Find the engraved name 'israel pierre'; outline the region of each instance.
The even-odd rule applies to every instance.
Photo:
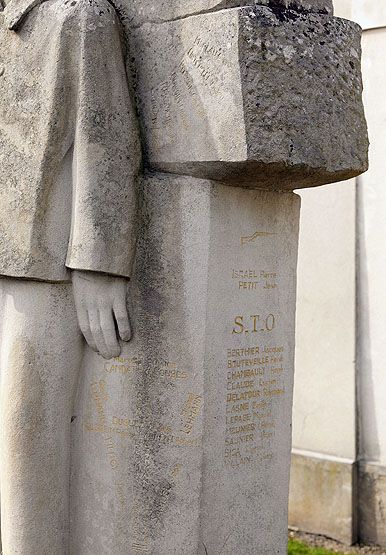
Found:
[[[140,150],[136,118],[127,83],[121,27],[115,10],[107,0],[4,0],[0,17],[0,247],[1,453],[1,513],[3,553],[68,554],[70,424],[83,347],[82,332],[89,345],[107,359],[120,354],[120,340],[129,341],[131,333],[126,304],[127,281],[131,275],[135,246],[135,181],[140,165]]]

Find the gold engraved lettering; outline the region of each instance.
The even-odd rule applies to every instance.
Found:
[[[279,412],[277,410],[280,398],[285,394],[285,389],[280,376],[284,371],[284,346],[263,344],[250,347],[232,348],[226,348],[226,394],[224,455],[226,464],[236,470],[257,461],[270,461],[273,457],[272,449]],[[241,336],[247,328],[251,334],[263,331],[269,332],[275,329],[277,319],[273,313],[267,316],[255,313],[248,316],[240,315],[235,317],[235,325],[236,335]]]
[[[233,438],[225,438],[225,444],[227,447],[247,443],[253,441],[255,438],[254,434],[250,434],[248,435],[240,436]],[[266,432],[261,432],[264,433]]]
[[[272,332],[276,327],[276,319],[275,315],[271,314],[267,316],[262,316],[258,314],[252,314],[248,318],[243,315],[239,315],[235,317],[234,322],[234,326],[231,334],[237,335],[253,333],[254,334],[261,332]]]
[[[251,432],[256,430],[256,424],[252,423],[249,424],[243,425],[242,425],[235,427],[227,428],[226,432],[231,435],[236,434]]]
[[[242,382],[228,382],[227,387],[228,391],[231,391],[241,389],[248,389],[254,386],[254,381],[244,381]]]
[[[227,395],[227,402],[230,403],[241,401],[243,401],[261,397],[261,393],[260,390],[253,390],[249,391],[240,393],[231,393]]]
[[[243,246],[249,243],[253,243],[254,242],[259,238],[273,236],[277,234],[275,233],[268,232],[262,231],[258,231],[253,234],[254,235],[249,236],[245,236],[241,237],[241,245]]]
[[[243,413],[245,414],[230,416],[229,418],[227,415],[226,420],[226,424],[233,424],[237,423],[248,422],[251,418],[251,417],[250,413]]]
[[[141,361],[135,357],[129,358],[121,357],[117,357],[110,361],[106,362],[104,366],[105,372],[111,374],[115,373],[120,374],[128,374],[132,372],[137,372],[143,370]]]
[[[226,412],[227,414],[244,412],[245,411],[249,411],[250,409],[250,403],[248,402],[244,402],[246,403],[241,403],[236,405],[228,406],[226,408]]]
[[[235,318],[235,326],[233,329],[233,334],[241,334],[244,332],[243,317],[244,316],[238,316],[236,317]]]
[[[190,435],[193,429],[194,424],[201,410],[202,402],[202,397],[194,394],[190,393],[188,398],[184,405],[182,410],[181,415],[183,419],[183,423],[182,427],[180,431],[188,435]]]
[[[258,282],[247,282],[239,281],[239,285],[238,286],[239,290],[257,290],[258,284]]]
[[[179,464],[179,463],[175,465],[171,472],[171,476],[174,478],[178,476],[183,468],[181,464]]]
[[[227,352],[228,357],[242,357],[255,355],[260,353],[260,349],[259,345],[254,347],[250,347],[237,349],[228,349]]]
[[[259,278],[260,276],[257,270],[247,269],[238,269],[240,270],[233,269],[232,272],[232,279],[240,280],[255,280]]]
[[[284,347],[282,346],[274,346],[270,347],[268,346],[264,346],[263,352],[266,353],[283,353],[284,349]]]
[[[264,290],[270,290],[277,289],[278,285],[277,281],[278,277],[277,272],[264,270],[260,271],[256,269],[237,269],[233,268],[231,275],[232,280],[237,281],[237,286],[239,291],[256,291],[260,287]]]

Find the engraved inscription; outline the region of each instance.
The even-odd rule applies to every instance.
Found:
[[[259,238],[267,237],[276,235],[275,233],[263,231],[256,231],[255,233],[250,236],[245,236],[241,237],[241,245],[243,246],[249,243],[253,243]]]
[[[278,289],[278,275],[276,271],[271,271],[252,269],[248,269],[232,269],[231,274],[232,279],[237,286],[237,289],[242,292],[249,291],[256,291],[259,289],[267,290]]]
[[[271,444],[274,437],[277,423],[277,404],[285,394],[285,387],[282,379],[283,367],[284,345],[263,345],[241,348],[228,348],[226,352],[226,414],[225,418],[226,430],[224,452],[225,462],[234,468],[251,463],[255,460],[270,460],[273,456]]]
[[[236,335],[243,334],[255,333],[264,332],[271,332],[275,329],[276,325],[277,318],[273,314],[269,314],[266,316],[258,314],[255,314],[247,316],[243,315],[236,316],[234,320],[234,325],[232,333]]]
[[[193,429],[194,424],[197,418],[200,413],[202,404],[202,396],[197,395],[190,393],[188,398],[183,407],[181,415],[183,422],[183,424],[180,431],[185,434],[190,435]]]

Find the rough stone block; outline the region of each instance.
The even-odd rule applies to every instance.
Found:
[[[127,21],[128,27],[137,26],[147,22],[158,22],[169,21],[186,17],[195,14],[204,13],[236,7],[260,5],[272,7],[278,10],[289,9],[332,14],[333,10],[332,0],[159,0],[156,2],[153,0],[114,0],[114,3],[119,11],[123,19]]]
[[[299,197],[291,193],[263,192],[230,187],[203,180],[168,175],[148,177],[142,185],[142,218],[135,271],[131,285],[134,340],[124,346],[121,358],[107,362],[89,350],[85,360],[74,427],[71,553],[129,555],[137,553],[199,555],[219,553],[223,555],[286,554],[293,373],[296,273],[299,211]]]
[[[358,494],[359,505],[360,539],[365,543],[374,544],[386,547],[386,525],[384,508],[386,505],[386,468],[383,464],[361,462],[359,466],[359,496]]]
[[[323,535],[337,540],[347,545],[352,545],[357,539],[357,527],[356,516],[354,508],[357,496],[356,484],[357,480],[357,470],[355,461],[306,451],[297,450],[293,452],[291,472],[289,514],[289,524],[306,532]]]
[[[360,28],[354,23],[325,15],[275,10],[259,6],[253,8],[236,8],[194,16],[167,23],[143,25],[132,34],[132,51],[137,72],[136,85],[148,164],[151,169],[218,180],[236,185],[283,190],[320,185],[350,178],[366,171],[368,142],[362,99]]]

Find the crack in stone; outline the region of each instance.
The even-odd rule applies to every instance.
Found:
[[[120,14],[122,19],[128,21],[132,29],[138,28],[146,24],[161,24],[184,20],[195,16],[215,13],[223,10],[239,8],[250,8],[263,7],[271,9],[275,14],[282,13],[289,11],[296,12],[300,14],[307,14],[330,15],[327,10],[312,11],[300,6],[293,2],[287,7],[282,5],[276,0],[270,0],[266,3],[257,3],[252,0],[248,3],[244,3],[239,0],[234,0],[232,3],[225,0],[223,2],[211,8],[198,10],[190,13],[168,19],[156,18],[149,19],[139,24],[133,24],[131,19],[122,14],[122,10],[117,6],[114,7]],[[114,0],[111,0],[114,4]]]

